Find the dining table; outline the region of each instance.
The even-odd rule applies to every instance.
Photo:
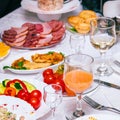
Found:
[[[36,80],[43,81],[42,72],[38,73],[28,74],[18,74],[8,71],[4,71],[3,68],[3,64],[7,61],[12,61],[10,60],[16,56],[26,54],[28,54],[34,51],[35,52],[41,52],[46,50],[49,51],[58,51],[62,52],[66,56],[72,54],[73,51],[71,50],[69,42],[70,36],[72,33],[66,29],[65,34],[65,36],[62,41],[54,46],[42,49],[33,50],[25,49],[19,49],[12,47],[10,52],[8,56],[1,60],[0,61],[0,79],[8,78],[10,77],[14,78],[27,79],[27,80],[31,79],[35,81]],[[0,33],[1,33],[5,30],[13,26],[19,26],[24,23],[27,22],[37,22],[35,23],[43,22],[38,17],[36,13],[32,12],[26,10],[21,7],[19,7],[19,8],[15,10],[1,18],[0,19]],[[88,96],[92,98],[99,103],[107,106],[116,108],[120,110],[120,90],[114,88],[101,85],[99,85],[96,89],[88,94]],[[76,106],[76,97],[72,97],[64,96],[62,102],[56,109],[56,114],[57,120],[66,120],[66,116],[74,110]],[[88,33],[85,37],[85,44],[83,50],[82,48],[82,53],[87,54],[93,57],[95,61],[94,65],[95,64],[99,64],[101,60],[99,51],[92,47],[91,43],[90,42],[89,34]],[[102,114],[119,116],[120,118],[120,114],[105,110],[97,110],[91,107],[83,100],[82,101],[82,107],[86,115]],[[113,60],[115,55],[120,57],[119,55],[120,51],[120,42],[119,37],[117,37],[117,41],[112,48],[109,49],[106,54],[106,60],[108,64],[112,67],[113,63]],[[113,69],[114,72],[111,75],[107,76],[100,76],[99,78],[100,80],[108,82],[113,83],[120,86],[120,71],[115,71],[117,70]],[[71,16],[72,15],[77,15],[81,10],[82,12],[83,8],[81,4],[79,7],[74,10],[69,12],[63,13],[60,19],[62,21],[65,23],[67,22],[67,17]],[[50,115],[51,117],[51,112],[49,108],[48,112],[44,112],[44,108],[42,108],[43,113],[40,115],[41,113],[36,113],[41,116],[36,119],[39,120],[49,120]]]

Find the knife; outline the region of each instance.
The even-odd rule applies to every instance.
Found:
[[[119,86],[115,84],[103,81],[96,79],[93,80],[97,83],[100,83],[102,85],[114,88],[119,89],[120,89],[120,86]]]

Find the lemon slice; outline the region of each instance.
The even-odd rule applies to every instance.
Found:
[[[0,42],[0,59],[2,59],[8,55],[10,51],[10,47],[5,44],[6,43]]]

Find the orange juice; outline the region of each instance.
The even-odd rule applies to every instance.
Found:
[[[89,88],[93,81],[93,76],[90,72],[79,70],[73,70],[71,71],[67,73],[66,72],[64,83],[65,81],[66,86],[72,90],[76,93],[80,93],[84,91]]]

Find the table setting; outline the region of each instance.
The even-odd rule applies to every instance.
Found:
[[[101,120],[105,119],[110,120],[119,120],[120,118],[120,77],[120,44],[119,37],[116,33],[116,24],[114,20],[106,15],[107,11],[102,17],[96,12],[92,10],[84,10],[80,0],[66,0],[62,3],[63,7],[56,10],[44,10],[37,4],[42,0],[22,0],[21,7],[8,14],[0,19],[1,28],[0,29],[0,114],[4,109],[6,114],[5,118],[8,119],[7,113],[16,120]],[[107,72],[108,68],[110,68],[111,72]],[[119,15],[114,15],[118,18]]]

